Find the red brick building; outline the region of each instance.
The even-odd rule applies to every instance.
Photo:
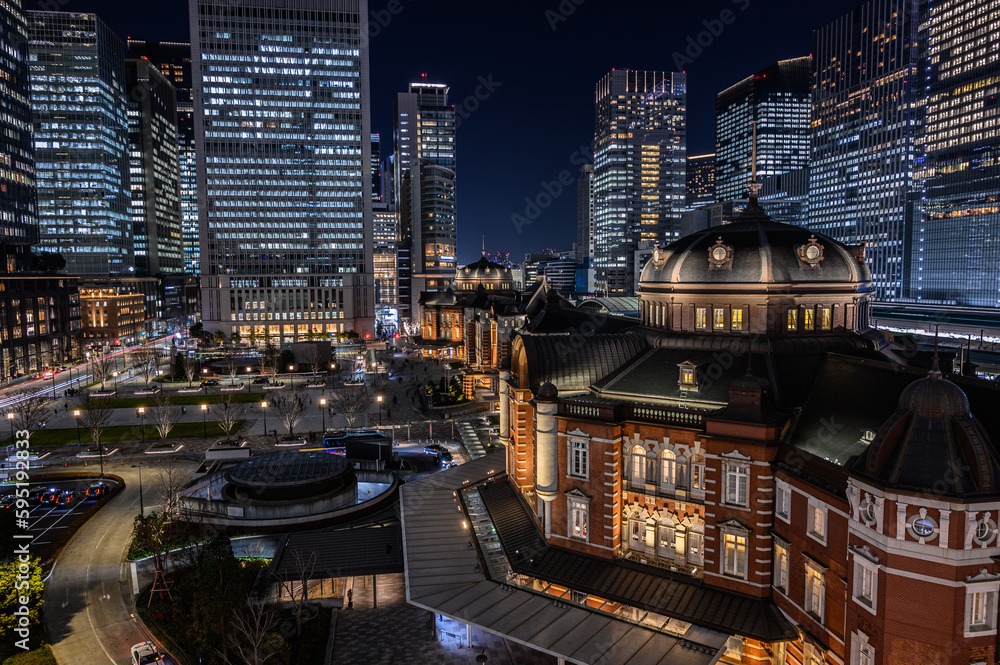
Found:
[[[623,332],[567,330],[563,335],[520,333],[513,338],[510,361],[501,365],[501,438],[507,445],[507,478],[520,502],[484,495],[513,570],[512,578],[535,589],[568,589],[566,598],[589,608],[622,607],[672,626],[700,626],[729,636],[722,662],[867,665],[980,663],[995,665],[1000,584],[1000,458],[990,439],[1000,431],[996,384],[928,369],[929,358],[867,324],[872,288],[862,246],[849,247],[799,227],[773,223],[754,202],[735,223],[694,234],[656,252],[641,274],[639,322]],[[542,541],[531,541],[513,513],[527,512]]]

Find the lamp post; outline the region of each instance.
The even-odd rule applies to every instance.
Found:
[[[52,398],[55,399],[56,397],[56,375],[57,371],[55,366],[53,363],[52,370],[53,374],[52,375]],[[53,362],[54,364],[54,357]]]
[[[117,381],[118,371],[113,371],[112,374],[114,380],[114,384],[115,396],[118,397]]]
[[[80,424],[79,420],[81,415],[81,410],[77,409],[73,411],[73,415],[76,421],[76,426],[78,437],[78,448],[81,444],[80,429]]]
[[[290,373],[290,388],[294,388],[294,375],[291,373],[295,370],[295,365],[289,364],[288,369]]]
[[[248,376],[247,387],[248,393],[251,392],[251,381],[249,377]],[[251,373],[252,369],[249,365],[247,368],[246,366],[246,371],[248,375]]]
[[[142,439],[142,443],[145,444],[144,429],[144,419],[145,407],[140,406],[136,408],[137,415],[140,419],[140,426]]]
[[[261,401],[260,405],[262,410],[263,416],[264,432],[264,436],[267,436],[268,431],[267,427],[266,418],[266,409],[268,406],[268,401]]]
[[[13,446],[15,442],[13,421],[16,415],[12,412],[8,412],[6,416],[8,420],[10,425],[11,439],[11,445]]]
[[[140,515],[144,515],[143,492],[142,488],[141,473],[141,468],[142,468],[141,464],[131,465],[132,468],[139,468],[139,476],[140,508]]]
[[[325,418],[327,402],[327,398],[321,398],[319,401],[319,405],[321,409],[322,413],[323,423],[323,433],[325,436],[326,429],[325,422]]]
[[[208,404],[201,404],[200,408],[203,414],[203,435],[207,440],[207,420]]]
[[[336,362],[331,362],[330,367],[333,373],[333,387],[335,388],[336,387],[336,383],[337,373],[338,366]]]
[[[380,393],[377,397],[377,401],[379,406],[379,427],[382,428],[382,409],[383,397]]]

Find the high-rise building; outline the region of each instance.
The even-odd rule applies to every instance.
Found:
[[[920,37],[925,49],[921,70],[925,77],[923,132],[920,140],[923,159],[917,159],[916,176],[923,192],[918,221],[912,235],[912,263],[909,295],[917,299],[974,306],[1000,306],[1000,36],[996,3],[989,0],[939,0],[927,4],[921,23],[925,31]]]
[[[152,42],[128,39],[128,58],[145,58],[152,62],[173,85],[176,91],[180,197],[182,225],[182,246],[185,273],[197,275],[200,270],[200,254],[198,220],[196,150],[195,143],[193,93],[190,44],[186,42]]]
[[[126,59],[126,86],[128,98],[130,180],[132,203],[133,241],[137,274],[146,276],[183,273],[182,235],[177,128],[176,93],[172,84],[148,59]]]
[[[592,184],[594,201],[594,258],[597,290],[610,295],[629,295],[635,281],[630,258],[642,240],[669,242],[679,237],[679,220],[685,204],[686,132],[686,74],[615,69],[596,85],[594,171]]]
[[[454,108],[448,103],[448,85],[421,82],[410,84],[407,92],[399,92],[395,103],[394,145],[395,149],[393,184],[400,223],[399,292],[400,319],[412,319],[418,315],[418,299],[422,291],[442,291],[451,286],[455,275],[457,248],[455,171],[456,165]]]
[[[913,218],[912,195],[916,124],[914,100],[918,90],[917,0],[870,0],[815,31],[812,141],[809,180],[809,226],[842,242],[865,242],[868,263],[879,300],[892,300],[904,294]]]
[[[808,197],[809,177],[809,169],[806,167],[781,174],[769,176],[762,179],[759,195],[760,205],[773,220],[783,223],[795,225],[806,225],[809,217],[809,201]]]
[[[312,335],[350,331],[369,336],[374,329],[374,293],[372,259],[369,75],[366,0],[249,0],[236,4],[223,0],[189,0],[197,148],[203,321],[206,329],[288,342]]]
[[[392,204],[381,202],[373,205],[373,261],[374,269],[376,317],[380,320],[387,318],[387,311],[397,309],[397,269],[398,217]]]
[[[594,232],[593,223],[594,203],[592,186],[593,182],[593,164],[585,164],[577,181],[577,237],[575,250],[581,259],[593,257],[594,249]]]
[[[686,172],[686,210],[693,210],[698,207],[716,202],[715,173],[715,153],[687,157]]]
[[[372,133],[371,138],[371,176],[372,198],[373,203],[377,203],[382,201],[382,179],[381,160],[380,137],[379,133]]]
[[[124,42],[95,14],[41,11],[27,12],[30,61],[31,99],[35,154],[40,246],[42,250],[62,253],[67,261],[66,271],[71,274],[98,276],[133,274],[134,266],[128,164]]]
[[[745,198],[752,170],[753,134],[756,122],[757,154],[756,172],[759,177],[776,175],[807,166],[810,158],[810,123],[812,84],[812,58],[807,56],[777,62],[716,94],[715,197],[720,201]]]

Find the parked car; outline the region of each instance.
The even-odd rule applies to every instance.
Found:
[[[431,444],[423,447],[423,452],[428,454],[435,455],[443,451],[448,451],[444,446],[437,444]]]
[[[55,502],[57,506],[68,506],[73,504],[77,499],[77,495],[75,491],[71,490],[66,490],[58,495]]]
[[[102,482],[95,482],[85,492],[86,497],[91,498],[98,498],[105,495],[110,490],[110,486],[106,483]]]
[[[220,384],[220,381],[217,379],[208,379],[201,381],[201,387],[211,386],[216,386]]]
[[[254,384],[268,384],[271,380],[267,377],[259,377],[252,380],[253,385]]]
[[[42,497],[47,490],[47,488],[43,487],[36,487],[28,491],[28,501],[37,503],[41,502]]]
[[[41,504],[52,504],[56,503],[58,497],[61,492],[58,488],[52,487],[46,489],[41,496],[40,501]]]
[[[163,660],[164,656],[159,653],[155,645],[149,641],[145,641],[132,646],[131,651],[132,661],[132,665],[145,665],[158,662]]]
[[[16,495],[4,495],[0,500],[0,509],[6,509],[13,508],[16,503]]]

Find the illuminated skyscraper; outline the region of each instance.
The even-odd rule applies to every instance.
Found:
[[[198,275],[200,270],[200,261],[197,195],[197,175],[190,43],[184,42],[148,42],[144,40],[128,39],[128,58],[145,58],[152,62],[176,89],[180,200],[182,224],[182,247],[185,273]]]
[[[377,203],[382,201],[382,182],[381,159],[381,152],[380,135],[377,133],[372,133],[371,138],[371,176],[372,198],[373,203]]]
[[[395,317],[398,304],[397,281],[397,269],[398,217],[392,204],[380,203],[373,204],[373,254],[376,318],[384,324],[396,324]]]
[[[892,300],[904,294],[913,217],[912,189],[916,132],[915,101],[918,90],[917,0],[870,0],[815,31],[812,151],[809,175],[809,226],[842,242],[866,244],[866,258],[879,299]]]
[[[716,202],[715,169],[715,153],[688,157],[686,171],[686,209],[692,210],[698,207]]]
[[[920,22],[926,31],[921,37],[926,49],[923,71],[925,102],[922,143],[923,160],[918,161],[917,178],[924,191],[919,220],[912,235],[911,297],[974,306],[1000,306],[1000,37],[997,2],[989,0],[936,0],[927,4],[927,13]]]
[[[183,267],[176,99],[176,91],[168,79],[148,59],[129,59],[125,61],[128,101],[130,170],[130,183],[132,202],[133,242],[135,251],[136,273],[149,276],[182,273]]]
[[[37,185],[38,214],[41,230],[40,249],[60,252],[67,259],[67,273],[91,276],[133,275],[134,263],[128,169],[124,42],[94,14],[35,11],[27,13],[30,61],[31,98]]]
[[[751,174],[753,125],[756,121],[757,145],[757,176],[764,177],[781,174],[808,166],[810,154],[810,128],[812,59],[807,56],[777,62],[718,93],[716,99],[715,199],[719,201],[745,199]]]
[[[629,260],[642,241],[670,242],[680,236],[680,216],[685,204],[686,132],[686,74],[615,69],[608,74],[596,85],[594,171],[592,184],[594,201],[594,262],[597,290],[612,295],[630,295],[634,282],[634,262]]]
[[[394,143],[395,151],[393,186],[400,223],[399,292],[400,318],[415,319],[420,292],[445,290],[452,285],[456,269],[456,190],[455,113],[448,101],[448,85],[421,82],[410,84],[407,92],[398,93],[395,105]]]
[[[206,329],[229,333],[234,330],[263,339],[289,342],[306,336],[354,330],[363,336],[374,330],[374,292],[372,258],[370,132],[366,0],[189,0],[200,206],[202,314]]]

